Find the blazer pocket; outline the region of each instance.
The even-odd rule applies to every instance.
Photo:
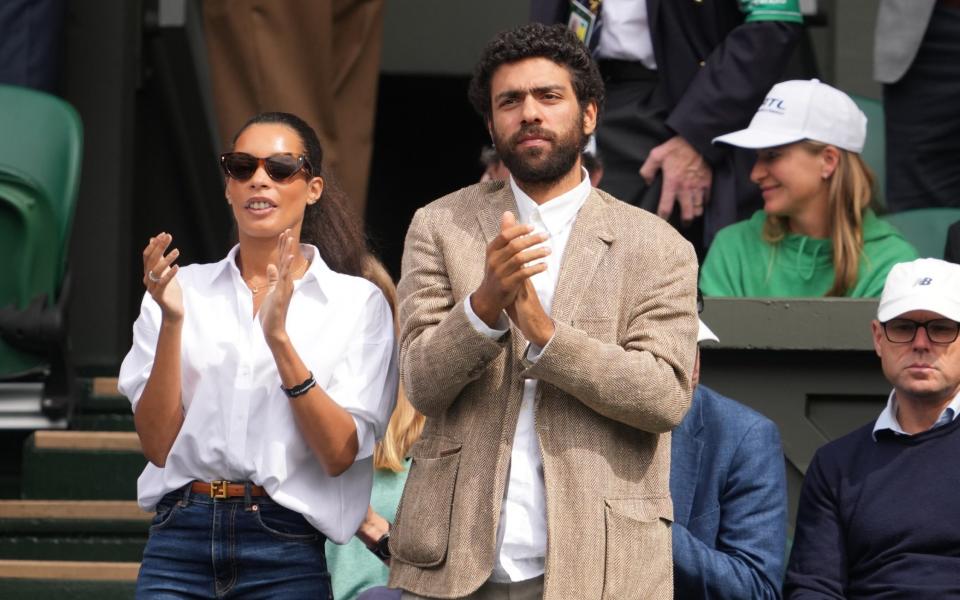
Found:
[[[448,438],[432,436],[419,439],[411,449],[412,465],[391,531],[390,548],[393,555],[406,563],[420,567],[431,567],[442,563],[447,555],[453,498],[459,467],[461,444]]]
[[[672,516],[672,505],[670,498],[605,498],[605,555],[603,600],[640,599],[673,599],[672,545],[670,527]]]

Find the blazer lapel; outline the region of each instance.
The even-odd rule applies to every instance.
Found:
[[[558,282],[550,315],[557,321],[569,323],[587,286],[592,279],[599,264],[614,238],[612,231],[607,222],[604,201],[593,188],[577,216],[563,255]]]
[[[487,243],[493,240],[500,232],[500,223],[502,214],[509,210],[517,217],[519,213],[509,182],[503,182],[502,187],[484,195],[488,203],[477,214],[478,221]]]
[[[688,413],[682,422],[672,433],[670,486],[674,509],[674,518],[677,523],[687,526],[690,520],[694,499],[694,493],[698,482],[704,442],[699,438],[703,429],[702,402],[695,393],[693,402]]]

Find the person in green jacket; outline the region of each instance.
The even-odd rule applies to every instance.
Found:
[[[750,177],[761,189],[765,206],[748,220],[723,228],[717,235],[702,266],[700,286],[705,295],[751,297],[878,297],[892,265],[917,258],[917,252],[892,226],[878,218],[870,208],[875,178],[860,156],[866,136],[866,117],[848,95],[815,79],[782,82],[773,87],[746,129],[720,136],[713,141],[757,150],[758,156]]]

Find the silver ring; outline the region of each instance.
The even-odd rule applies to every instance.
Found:
[[[155,275],[152,271],[148,271],[147,276],[147,277],[151,282],[156,283],[160,282],[161,278]]]

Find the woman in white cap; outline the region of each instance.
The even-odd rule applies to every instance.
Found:
[[[887,272],[894,264],[916,258],[916,251],[891,225],[879,219],[870,208],[875,178],[860,156],[866,136],[867,119],[848,95],[815,79],[782,82],[773,87],[746,129],[720,136],[713,141],[757,150],[757,160],[750,177],[761,189],[765,207],[749,219],[719,231],[702,266],[700,286],[704,294],[715,296],[804,297],[826,296],[875,297],[881,293]]]

